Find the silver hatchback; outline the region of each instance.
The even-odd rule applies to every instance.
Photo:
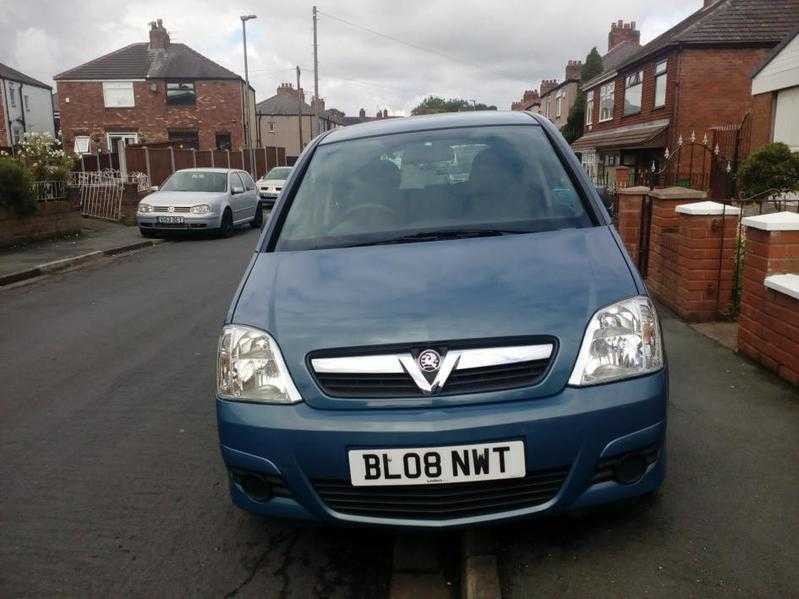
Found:
[[[193,230],[213,231],[225,236],[231,235],[236,226],[248,223],[255,227],[262,226],[262,215],[255,183],[248,173],[240,170],[216,168],[195,168],[176,171],[160,187],[140,201],[137,211],[137,222],[143,237],[151,237],[160,232],[167,232]]]

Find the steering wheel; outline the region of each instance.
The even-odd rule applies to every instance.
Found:
[[[369,203],[365,204],[359,205],[348,210],[343,214],[339,223],[330,230],[331,235],[339,232],[343,225],[350,224],[350,218],[354,215],[364,211],[373,211],[380,212],[392,219],[398,219],[398,214],[394,210],[384,205],[375,203]]]

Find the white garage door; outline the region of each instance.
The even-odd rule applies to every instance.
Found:
[[[778,93],[774,125],[774,142],[784,142],[791,147],[793,151],[799,151],[799,86],[794,88],[782,90]]]

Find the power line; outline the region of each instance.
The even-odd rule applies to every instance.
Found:
[[[523,81],[527,79],[520,78],[488,69],[472,62],[467,61],[445,53],[438,50],[403,40],[394,36],[389,35],[331,14],[324,11],[318,10],[318,14],[326,16],[349,26],[418,50],[424,52],[438,56],[465,66],[486,72],[507,79],[515,81]]]

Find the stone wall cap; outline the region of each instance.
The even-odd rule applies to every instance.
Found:
[[[657,199],[684,199],[688,200],[693,199],[704,199],[707,197],[707,193],[703,191],[679,187],[668,187],[670,188],[654,189],[649,192],[650,196]]]
[[[799,214],[792,212],[781,212],[743,218],[742,222],[744,226],[768,231],[792,231],[799,230]]]
[[[699,216],[706,216],[737,215],[741,213],[741,209],[737,207],[710,201],[678,205],[675,209],[676,213]]]
[[[617,193],[623,195],[627,194],[632,195],[641,195],[649,192],[650,188],[646,186],[636,186],[634,187],[621,188],[617,189]]]
[[[765,277],[764,285],[768,288],[785,294],[796,299],[799,299],[799,275],[795,274],[776,274]]]

